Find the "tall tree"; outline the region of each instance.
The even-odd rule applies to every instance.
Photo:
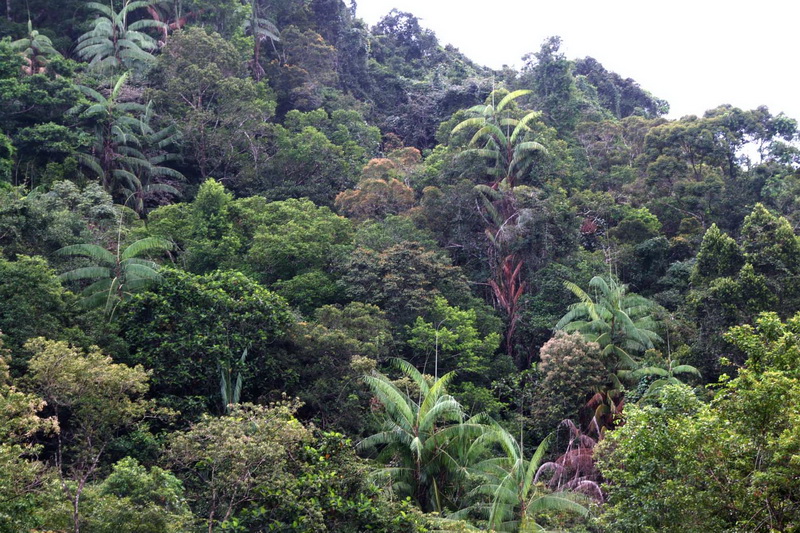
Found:
[[[141,421],[151,408],[151,403],[141,398],[148,390],[148,374],[140,365],[132,368],[122,364],[112,363],[111,359],[94,347],[86,354],[64,342],[48,341],[41,337],[28,342],[25,347],[34,354],[29,363],[31,381],[36,391],[46,402],[60,420],[62,430],[57,434],[55,462],[62,481],[62,488],[72,503],[72,517],[74,533],[81,533],[81,498],[87,483],[101,465],[101,459],[109,445],[121,430]]]
[[[522,280],[524,261],[513,251],[514,229],[519,221],[520,214],[514,194],[514,189],[518,182],[529,177],[538,155],[546,151],[543,145],[532,139],[533,131],[530,124],[541,117],[538,112],[532,111],[519,118],[520,113],[513,104],[516,99],[530,93],[527,89],[510,92],[495,90],[489,96],[486,104],[473,107],[468,112],[478,115],[463,120],[451,131],[451,137],[463,130],[478,129],[469,142],[470,147],[461,154],[473,154],[489,160],[489,173],[495,180],[489,185],[480,185],[476,187],[482,199],[488,225],[486,233],[490,241],[490,257],[493,261],[493,279],[489,280],[497,306],[504,310],[507,316],[506,349],[509,356],[513,356],[514,350],[513,338],[521,313],[521,298],[526,289],[526,283]]]

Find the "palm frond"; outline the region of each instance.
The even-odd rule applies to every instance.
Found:
[[[57,277],[62,281],[74,281],[90,279],[96,279],[102,277],[109,277],[111,274],[111,269],[105,267],[95,266],[91,266],[89,267],[83,267],[75,269],[62,273]]]
[[[157,251],[171,251],[173,246],[172,242],[166,239],[158,237],[146,237],[148,238],[141,239],[129,245],[122,253],[121,258],[123,260],[129,259],[140,255],[146,253]]]
[[[97,262],[103,263],[107,265],[112,265],[116,264],[116,257],[106,249],[96,245],[90,244],[77,244],[64,247],[56,251],[56,255],[65,256],[81,256],[89,258]]]
[[[532,90],[516,90],[509,93],[504,97],[501,100],[497,105],[497,113],[502,112],[506,105],[517,98],[531,93]]]

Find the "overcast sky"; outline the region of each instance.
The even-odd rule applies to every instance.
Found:
[[[523,54],[537,51],[547,36],[558,35],[563,39],[562,51],[571,59],[592,55],[608,69],[636,80],[645,89],[671,103],[670,118],[703,112],[725,102],[747,110],[766,104],[774,114],[782,111],[793,118],[800,119],[800,3],[795,0],[765,0],[745,2],[741,0],[674,0],[667,2],[640,0],[554,0],[549,2],[526,0],[357,0],[357,15],[372,25],[393,8],[411,13],[420,18],[423,26],[433,30],[442,44],[452,44],[477,63],[495,68],[507,64],[520,68]]]

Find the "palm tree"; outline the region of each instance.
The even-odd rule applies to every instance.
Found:
[[[79,161],[99,177],[105,190],[119,199],[124,198],[128,200],[132,197],[136,199],[135,210],[140,213],[143,208],[143,197],[146,192],[162,191],[177,195],[178,191],[174,187],[153,182],[159,178],[167,177],[182,181],[183,175],[177,171],[161,164],[171,158],[162,150],[177,140],[177,130],[173,127],[157,131],[150,126],[150,111],[149,106],[134,102],[122,102],[120,96],[129,74],[125,73],[116,80],[107,98],[97,90],[84,86],[76,86],[90,101],[89,105],[74,108],[69,111],[90,124],[94,138],[89,153],[77,153]],[[157,155],[145,153],[149,147],[160,151]]]
[[[453,371],[434,380],[421,374],[412,364],[396,358],[392,363],[403,375],[407,383],[405,390],[380,372],[365,376],[364,380],[382,406],[384,417],[381,431],[365,438],[358,445],[359,450],[378,448],[377,460],[387,465],[375,472],[375,478],[384,482],[392,492],[413,497],[423,509],[442,510],[448,486],[463,467],[457,451],[464,449],[463,440],[476,438],[485,430],[481,416],[467,420],[461,405],[444,390],[454,376]]]
[[[685,364],[678,364],[678,361],[669,356],[666,361],[660,365],[652,365],[638,368],[631,371],[624,371],[620,372],[622,378],[627,378],[633,381],[638,381],[644,378],[653,378],[641,398],[649,398],[656,394],[660,389],[667,385],[674,385],[683,383],[678,376],[684,376],[693,375],[697,377],[702,376],[696,367]]]
[[[480,502],[457,513],[452,517],[463,517],[470,513],[481,512],[487,517],[486,528],[494,531],[517,532],[545,531],[543,527],[535,522],[536,514],[547,511],[570,511],[586,517],[590,511],[579,502],[586,501],[582,495],[565,491],[559,492],[548,492],[542,483],[538,483],[537,474],[552,436],[541,442],[530,459],[525,459],[522,445],[506,430],[498,425],[475,446],[484,446],[491,441],[502,449],[502,455],[484,460],[474,466],[471,470],[481,479],[480,483],[471,493]]]
[[[495,99],[502,94],[497,89],[490,94],[491,102],[473,107],[467,111],[476,115],[461,122],[452,130],[451,135],[468,128],[477,129],[469,144],[470,148],[464,151],[465,154],[474,154],[489,159],[493,164],[490,172],[496,178],[492,185],[493,189],[503,186],[512,190],[519,179],[525,176],[535,162],[535,155],[546,151],[543,145],[528,138],[532,132],[529,124],[540,117],[540,113],[535,111],[529,112],[520,119],[515,118],[509,106],[514,100],[532,92],[528,90],[517,90],[504,95],[495,107]]]
[[[78,256],[87,258],[95,264],[78,268],[63,273],[58,277],[63,281],[73,281],[94,280],[82,291],[81,305],[88,309],[103,308],[107,316],[112,317],[118,305],[132,294],[146,288],[161,278],[158,272],[158,266],[154,261],[139,257],[147,253],[168,251],[172,249],[172,243],[162,238],[149,237],[134,242],[122,250],[118,239],[116,250],[112,252],[100,246],[91,244],[80,244],[68,246],[60,249],[56,253],[63,256]]]
[[[508,321],[505,338],[507,353],[512,357],[514,352],[513,338],[521,312],[520,298],[527,288],[525,282],[521,281],[524,261],[510,249],[509,235],[512,240],[519,215],[513,193],[516,183],[530,172],[536,155],[546,151],[544,146],[530,138],[533,132],[529,125],[541,115],[533,110],[519,119],[511,104],[518,98],[532,92],[527,90],[519,90],[504,94],[495,89],[490,95],[489,102],[469,109],[468,113],[475,115],[460,122],[452,131],[451,135],[467,129],[477,129],[463,154],[475,154],[489,160],[491,167],[489,172],[496,179],[489,185],[479,185],[475,188],[481,195],[489,227],[486,232],[491,244],[489,254],[494,264],[494,278],[488,282],[494,293],[496,304],[507,313]],[[497,98],[501,99],[495,106]]]
[[[126,0],[124,6],[118,13],[113,10],[113,5],[106,5],[96,2],[88,2],[85,6],[99,13],[94,23],[94,28],[78,38],[75,52],[79,58],[90,61],[90,68],[102,72],[117,72],[121,70],[133,70],[140,73],[154,61],[153,51],[157,50],[158,44],[155,39],[142,31],[151,28],[162,31],[167,27],[163,22],[147,18],[128,24],[128,17],[134,11],[152,6],[156,0]]]
[[[251,69],[256,80],[259,81],[265,73],[263,68],[260,63],[260,51],[262,43],[268,39],[273,43],[280,41],[278,28],[270,21],[263,17],[259,16],[259,6],[257,0],[248,0],[250,11],[250,16],[245,22],[244,26],[245,32],[251,34],[254,38],[254,42],[253,57],[251,63]]]
[[[658,305],[639,295],[627,292],[627,286],[616,282],[612,277],[608,280],[600,276],[595,276],[589,281],[589,286],[593,291],[593,297],[572,282],[565,282],[565,287],[578,297],[580,301],[570,306],[568,311],[555,326],[556,330],[579,331],[590,341],[600,344],[604,356],[616,358],[616,365],[633,370],[638,364],[630,352],[641,352],[654,348],[654,343],[663,341],[656,332],[657,324],[651,315]]]
[[[11,43],[12,48],[21,53],[24,57],[27,65],[23,66],[23,71],[30,75],[41,73],[45,70],[47,62],[47,58],[55,56],[60,57],[61,55],[53,46],[51,40],[46,36],[33,29],[31,20],[29,18],[28,23],[28,34],[24,37]]]

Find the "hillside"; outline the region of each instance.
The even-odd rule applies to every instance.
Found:
[[[342,0],[26,0],[6,0],[0,27],[0,533],[57,531],[135,533],[214,531],[383,532],[564,530],[578,532],[715,531],[789,532],[800,528],[800,236],[798,121],[768,108],[740,109],[722,102],[702,115],[668,120],[669,103],[592,57],[567,58],[560,37],[550,37],[526,57],[520,70],[484,68],[442,42],[412,14],[394,10],[370,28]]]

